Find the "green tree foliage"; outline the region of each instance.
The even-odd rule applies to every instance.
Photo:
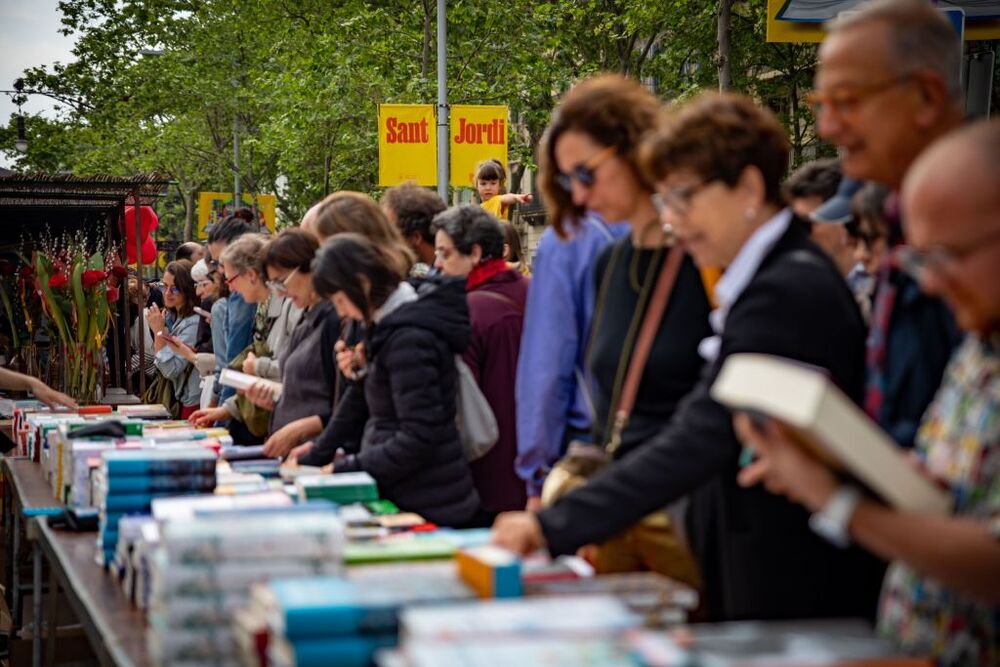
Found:
[[[76,38],[75,62],[31,69],[24,75],[28,87],[69,100],[58,119],[28,118],[30,151],[16,157],[17,169],[122,174],[158,171],[176,180],[168,208],[184,221],[168,220],[165,233],[188,238],[198,190],[232,190],[234,131],[240,137],[240,173],[245,193],[278,192],[280,219],[294,221],[323,194],[341,189],[377,190],[377,104],[436,101],[436,0],[65,0],[60,3],[66,33]],[[665,99],[681,100],[703,89],[716,89],[716,3],[699,0],[504,0],[453,0],[448,3],[448,63],[450,103],[508,104],[512,119],[512,185],[517,188],[524,170],[533,166],[538,145],[559,96],[576,80],[600,71],[618,71],[642,80]],[[802,102],[815,67],[815,46],[764,44],[764,2],[742,1],[733,5],[731,69],[734,87],[775,108],[789,127],[798,160],[814,151],[811,117]],[[13,119],[0,133],[3,147],[12,145]]]

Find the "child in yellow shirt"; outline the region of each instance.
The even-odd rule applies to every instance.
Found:
[[[508,220],[510,206],[516,203],[526,204],[533,202],[532,194],[514,194],[505,192],[506,180],[506,171],[502,164],[496,159],[489,159],[479,163],[476,168],[474,176],[474,182],[481,201],[481,207],[502,220]]]

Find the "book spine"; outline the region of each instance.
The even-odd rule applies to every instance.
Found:
[[[286,608],[284,614],[286,619],[285,636],[292,641],[313,639],[327,637],[344,637],[361,634],[395,634],[398,629],[398,610],[390,607],[376,608],[364,608],[356,606],[332,604],[324,607]]]
[[[109,512],[149,512],[153,500],[157,498],[192,495],[198,495],[203,492],[196,490],[160,491],[107,496],[104,501],[104,511]]]
[[[185,474],[189,475],[214,474],[217,462],[213,459],[186,460],[182,459],[105,459],[108,476],[117,475],[174,475]]]
[[[189,475],[180,474],[176,475],[140,475],[128,476],[120,475],[109,477],[107,481],[107,495],[113,496],[146,492],[155,492],[176,491],[180,492],[196,490],[201,491],[212,491],[216,485],[216,476],[212,474],[193,474]]]

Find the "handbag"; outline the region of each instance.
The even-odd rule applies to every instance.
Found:
[[[559,498],[584,485],[594,476],[609,466],[621,445],[621,439],[635,404],[642,375],[683,261],[684,251],[675,245],[669,252],[650,296],[648,280],[641,293],[638,308],[645,302],[647,306],[636,336],[635,326],[631,327],[624,345],[612,398],[615,407],[606,446],[576,441],[570,442],[565,456],[556,463],[543,484],[542,503],[548,507]],[[695,586],[700,586],[700,577],[693,559],[682,539],[677,536],[665,511],[659,511],[647,516],[619,535],[599,545],[594,559],[597,570],[602,573],[632,571],[647,568]],[[613,264],[609,265],[601,291],[601,303],[605,297]],[[632,350],[624,375],[622,371],[630,346]]]
[[[494,414],[487,400],[481,391],[471,370],[460,355],[455,355],[455,362],[458,378],[456,397],[456,423],[466,460],[472,462],[482,457],[490,451],[499,439],[499,428]]]
[[[239,416],[239,420],[245,425],[252,435],[259,437],[268,436],[272,411],[260,407],[251,402],[247,397],[241,394],[237,394],[235,403]],[[230,369],[242,371],[242,366],[249,352],[253,352],[258,357],[265,357],[271,354],[265,341],[255,338],[252,343],[232,360],[228,365]]]
[[[183,405],[177,395],[172,381],[157,370],[154,378],[143,394],[143,402],[147,404],[159,404],[165,407],[173,419],[179,419],[182,413]],[[181,387],[186,386],[194,367],[189,363],[181,383]]]

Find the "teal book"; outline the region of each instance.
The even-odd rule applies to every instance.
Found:
[[[121,450],[105,452],[102,456],[108,478],[118,475],[164,475],[185,474],[192,475],[214,473],[216,465],[216,455],[210,449],[200,447],[185,449],[168,448],[153,450]]]
[[[381,635],[333,637],[298,640],[292,642],[281,640],[273,641],[268,651],[271,664],[277,667],[289,666],[300,667],[328,667],[333,664],[339,667],[367,667],[372,664],[373,656],[377,650],[396,646],[397,640],[396,633]]]
[[[298,477],[295,482],[301,500],[326,499],[339,504],[362,503],[377,501],[379,497],[376,483],[370,475],[364,472],[321,475],[307,475]]]
[[[215,472],[210,473],[167,475],[117,475],[107,478],[107,496],[114,496],[128,494],[162,492],[173,491],[179,492],[196,490],[202,492],[210,492],[215,489],[216,483]]]
[[[203,495],[202,491],[189,489],[180,491],[176,490],[144,492],[106,496],[103,508],[106,512],[149,512],[153,500],[157,498],[196,495]]]
[[[404,571],[386,572],[384,577],[371,577],[360,582],[334,577],[308,577],[277,579],[264,586],[256,588],[253,595],[261,608],[266,609],[273,634],[284,636],[294,643],[301,639],[340,637],[352,635],[394,635],[397,631],[399,614],[404,606],[423,603],[463,600],[472,598],[472,592],[450,575],[446,578],[438,576],[416,576]]]

